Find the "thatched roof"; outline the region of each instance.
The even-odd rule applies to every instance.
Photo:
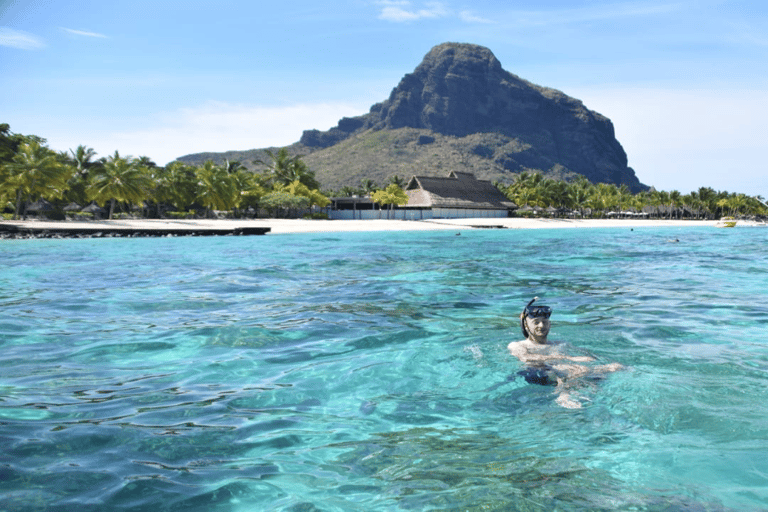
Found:
[[[506,198],[490,181],[478,180],[471,173],[451,172],[447,178],[420,176],[413,176],[406,187],[406,192],[409,197],[409,201],[406,207],[468,208],[479,209],[514,209],[518,206]]]
[[[92,203],[85,207],[81,210],[82,212],[91,213],[106,213],[105,209],[99,206],[94,202],[92,202]]]
[[[26,211],[33,212],[40,212],[49,211],[53,210],[53,206],[50,202],[43,198],[42,198],[26,206]]]

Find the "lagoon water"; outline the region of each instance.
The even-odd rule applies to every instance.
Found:
[[[252,237],[3,241],[0,250],[0,507],[4,511],[178,511],[579,510],[697,511],[768,510],[768,229],[690,227],[617,229],[454,231],[272,235]],[[551,338],[566,340],[575,354],[592,354],[600,363],[619,362],[627,368],[602,380],[577,383],[580,410],[559,407],[552,388],[527,384],[514,376],[521,365],[506,352],[506,343],[521,338],[516,315],[534,294],[554,308]]]

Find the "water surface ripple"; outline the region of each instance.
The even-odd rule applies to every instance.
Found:
[[[0,510],[168,511],[574,510],[763,510],[768,508],[768,252],[768,230],[693,228],[612,229],[434,232],[313,234],[252,237],[3,241],[0,250]],[[562,409],[551,389],[513,378],[520,365],[505,351],[507,342],[521,338],[516,315],[534,294],[555,308],[551,337],[568,341],[573,351],[627,367],[597,383],[586,379],[577,390],[582,409]]]

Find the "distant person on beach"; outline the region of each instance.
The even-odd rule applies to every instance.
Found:
[[[533,306],[538,296],[529,302],[520,315],[520,324],[525,340],[508,343],[508,351],[526,366],[517,373],[530,384],[548,385],[555,386],[558,394],[556,401],[559,405],[569,408],[580,408],[581,404],[571,395],[574,389],[583,386],[585,379],[599,379],[600,375],[619,370],[624,367],[618,363],[596,366],[586,366],[578,363],[588,363],[596,360],[589,356],[572,356],[564,353],[565,343],[549,340],[551,308],[547,306]]]

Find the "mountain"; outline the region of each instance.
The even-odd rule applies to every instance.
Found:
[[[591,181],[626,185],[634,192],[645,189],[627,163],[627,157],[608,118],[586,108],[582,102],[556,90],[532,84],[505,70],[489,49],[471,44],[446,43],[434,47],[412,73],[406,74],[385,101],[373,105],[368,113],[357,117],[342,119],[328,131],[306,130],[298,142],[288,147],[291,154],[300,154],[325,189],[339,188],[344,185],[358,186],[365,177],[384,185],[393,174],[407,178],[412,175],[445,176],[451,171],[472,172],[478,178],[511,183],[518,172],[539,171],[549,177],[567,179],[581,173]],[[200,163],[210,158],[216,161],[237,159],[253,169],[251,161],[263,157],[263,149],[243,152],[205,153],[180,157],[181,162]]]

